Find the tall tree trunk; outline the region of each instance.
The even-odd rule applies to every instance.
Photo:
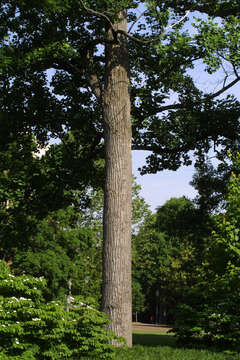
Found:
[[[128,346],[132,346],[132,310],[131,287],[131,248],[132,176],[131,141],[132,137],[131,131],[130,108],[130,86],[128,66],[128,53],[125,37],[121,35],[118,39],[118,43],[106,45],[106,66],[104,96],[103,100],[104,114],[105,138],[105,150],[106,172],[104,204],[104,230],[103,263],[102,304],[102,309],[108,316],[111,322],[110,329],[114,331],[116,334],[125,338]],[[121,21],[115,24],[116,29],[126,30],[127,23],[125,11],[120,13]],[[112,31],[109,29],[109,39],[112,39]]]

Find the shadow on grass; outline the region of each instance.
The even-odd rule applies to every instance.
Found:
[[[202,350],[206,350],[213,353],[220,353],[224,352],[224,349],[220,347],[218,348],[211,346],[207,346],[203,344],[199,343],[186,344],[186,343],[182,344],[178,342],[176,338],[172,335],[167,334],[163,333],[155,333],[157,334],[149,333],[139,333],[135,332],[133,335],[133,345],[141,345],[145,347],[153,347],[166,346],[177,349]],[[240,360],[240,354],[235,352],[231,353],[230,351],[226,358],[228,360]]]
[[[177,347],[177,342],[175,337],[171,335],[163,334],[155,333],[157,334],[138,333],[134,333],[133,336],[133,343],[134,345],[153,346],[170,346]]]

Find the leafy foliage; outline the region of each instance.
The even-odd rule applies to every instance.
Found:
[[[1,173],[0,199],[2,206],[0,214],[1,218],[0,230],[1,228],[0,249],[1,257],[12,263],[16,275],[25,272],[33,276],[44,276],[48,285],[46,291],[48,299],[65,298],[69,291],[69,281],[71,281],[71,294],[76,295],[84,295],[99,301],[100,297],[101,280],[102,220],[103,206],[102,171],[105,164],[101,161],[94,163],[94,178],[90,166],[80,178],[75,174],[82,170],[76,166],[81,155],[81,147],[77,132],[67,134],[63,143],[51,146],[41,158],[37,157],[39,148],[30,135],[20,136],[14,142],[11,137],[3,139],[1,145],[3,150],[0,154]],[[148,206],[140,195],[140,187],[133,181],[133,231],[135,231],[149,211]],[[84,160],[80,167],[86,166]],[[4,134],[9,136],[9,131]]]
[[[17,275],[25,272],[34,276],[44,275],[48,282],[48,298],[65,297],[68,292],[68,282],[71,278],[73,282],[72,289],[73,294],[93,295],[97,300],[100,296],[100,292],[101,256],[98,237],[91,230],[86,228],[79,210],[84,211],[89,204],[90,197],[85,188],[91,185],[101,187],[103,164],[95,162],[94,173],[98,175],[97,179],[92,177],[90,165],[80,178],[77,174],[81,169],[75,166],[81,156],[81,148],[76,133],[66,135],[64,144],[56,144],[44,149],[40,147],[33,138],[31,134],[23,134],[16,129],[12,133],[13,128],[9,122],[9,129],[4,122],[5,119],[0,117],[1,136],[0,155],[0,201],[1,205],[0,216],[0,257],[12,263]],[[87,283],[84,280],[91,277],[92,281]],[[45,149],[45,155],[39,156]]]
[[[115,1],[63,1],[47,0],[40,3],[29,1],[12,1],[4,0],[0,9],[2,29],[1,50],[4,54],[3,60],[11,63],[9,69],[5,71],[1,84],[1,107],[4,112],[17,118],[25,126],[21,129],[31,129],[39,139],[46,138],[49,133],[62,137],[65,132],[71,130],[80,132],[85,158],[92,159],[103,151],[103,117],[101,104],[95,97],[95,91],[89,91],[91,73],[97,76],[102,91],[104,87],[105,67],[104,48],[107,43],[107,33],[110,22],[117,21],[119,9],[128,8],[128,19],[131,32],[128,42],[130,65],[133,136],[133,148],[152,151],[142,172],[154,172],[166,168],[175,170],[183,163],[187,165],[192,161],[188,154],[190,150],[196,150],[197,155],[209,149],[214,142],[225,147],[239,134],[239,102],[233,97],[214,101],[224,91],[225,86],[214,94],[202,91],[192,75],[192,70],[200,66],[203,72],[213,73],[220,69],[225,69],[218,74],[223,78],[223,84],[230,86],[238,82],[239,58],[238,30],[239,26],[239,7],[237,3],[215,0],[215,2],[187,0],[175,2],[170,0],[163,3],[152,1],[145,2],[144,12],[140,1],[119,1],[117,7]],[[193,11],[188,15],[195,27],[191,32],[192,26],[185,27],[189,17],[184,18],[177,26],[171,28],[172,23],[177,22],[187,9]],[[193,18],[197,11],[204,13],[205,17]],[[172,94],[178,101],[169,104],[169,99]],[[137,11],[142,12],[142,16],[138,19]],[[143,42],[155,39],[151,44]],[[226,120],[229,126],[221,126]]]
[[[35,278],[27,275],[15,276],[10,273],[8,265],[4,262],[0,260],[0,335],[1,339],[0,350],[2,359],[77,359],[81,356],[87,356],[92,358],[107,359],[112,357],[113,353],[113,347],[109,343],[109,339],[117,339],[112,333],[106,331],[104,328],[108,321],[104,315],[94,308],[92,304],[87,304],[80,298],[72,305],[70,311],[66,311],[62,303],[56,302],[46,303],[44,299],[43,294],[46,289],[46,281],[42,278]]]
[[[157,307],[159,319],[156,319],[157,322],[173,322],[175,318],[175,310],[176,306],[184,301],[184,289],[192,286],[198,281],[198,268],[201,266],[205,244],[204,238],[210,233],[211,227],[211,222],[209,217],[198,210],[189,199],[184,197],[180,198],[173,198],[167,201],[163,206],[159,207],[157,213],[146,218],[144,223],[139,232],[134,239],[134,276],[142,286],[143,294],[147,297],[145,302],[148,312],[155,314]]]
[[[184,339],[188,341],[197,337],[205,340],[205,341],[239,350],[239,319],[240,315],[239,310],[239,264],[239,257],[240,253],[239,246],[239,209],[240,179],[239,175],[232,173],[228,189],[225,212],[215,216],[215,229],[208,241],[206,249],[202,268],[199,269],[198,280],[190,291],[186,289],[187,299],[186,303],[180,307],[176,329],[177,335],[180,339]],[[239,154],[233,160],[234,166],[239,169]]]
[[[138,320],[137,313],[142,312],[144,312],[145,308],[145,295],[144,293],[141,285],[140,282],[133,278],[132,283],[132,310],[134,315],[135,313],[135,321],[137,321]]]
[[[69,291],[68,283],[71,281],[71,293],[74,295],[81,295],[93,297],[98,301],[100,297],[101,271],[101,247],[100,240],[89,228],[80,226],[81,217],[73,206],[51,213],[37,225],[37,233],[31,237],[27,248],[23,249],[17,244],[14,250],[13,266],[17,274],[21,274],[25,272],[34,276],[44,276],[47,281],[48,285],[47,291],[49,299],[61,298],[65,298]]]

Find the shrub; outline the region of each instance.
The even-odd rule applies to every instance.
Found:
[[[4,261],[0,261],[0,346],[1,360],[14,359],[29,360],[34,359],[49,359],[54,360],[61,359],[78,359],[83,356],[93,357],[99,359],[107,359],[113,357],[113,346],[109,344],[109,340],[113,339],[117,340],[116,336],[103,328],[109,322],[104,315],[92,306],[83,302],[75,303],[69,311],[66,311],[62,303],[53,301],[49,303],[45,302],[43,295],[46,288],[46,281],[42,278],[35,278],[27,275],[15,276],[10,273],[9,267]]]

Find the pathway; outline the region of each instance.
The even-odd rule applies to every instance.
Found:
[[[171,328],[166,325],[149,324],[137,322],[133,322],[132,325],[133,330],[138,330],[153,331],[160,332],[158,331],[166,332],[171,329]]]

